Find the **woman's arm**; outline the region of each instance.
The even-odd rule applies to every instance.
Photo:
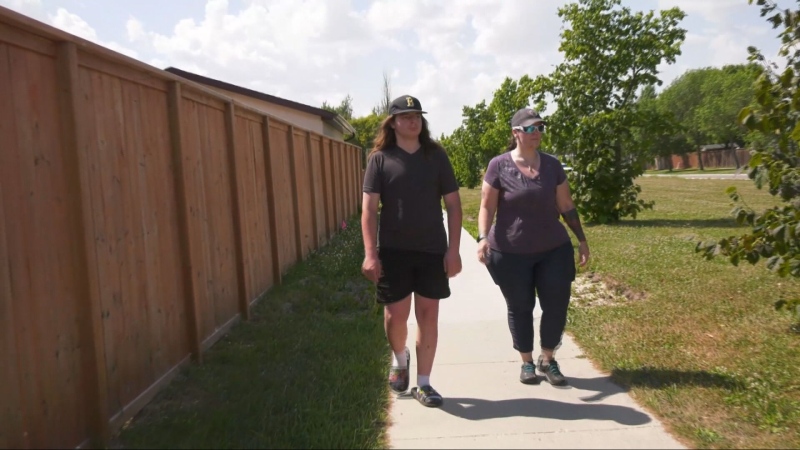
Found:
[[[583,266],[588,262],[590,252],[586,238],[581,225],[580,218],[576,209],[570,193],[568,181],[566,180],[556,187],[556,201],[559,212],[579,242],[580,265]]]
[[[495,216],[499,195],[499,190],[494,188],[488,183],[484,181],[482,185],[481,194],[481,201],[478,220],[478,260],[485,265],[489,250],[488,240],[485,239],[488,234]]]

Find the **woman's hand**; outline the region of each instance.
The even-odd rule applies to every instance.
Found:
[[[588,263],[590,255],[589,244],[585,241],[579,243],[579,262],[580,266],[584,266]]]
[[[489,254],[491,250],[487,239],[482,239],[478,244],[477,256],[479,261],[480,262],[485,265],[488,261]]]

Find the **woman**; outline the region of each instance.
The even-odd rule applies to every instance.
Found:
[[[546,124],[537,112],[525,107],[516,112],[511,120],[512,136],[507,151],[491,160],[485,174],[479,215],[478,258],[488,269],[495,283],[499,286],[507,304],[509,327],[514,347],[520,354],[522,361],[520,381],[526,384],[539,384],[533,361],[533,312],[537,296],[541,306],[540,341],[541,353],[535,366],[552,386],[568,386],[554,355],[555,350],[559,347],[566,322],[572,283],[576,273],[573,247],[566,229],[559,220],[559,213],[579,241],[580,266],[586,265],[590,252],[570,192],[565,171],[555,156],[538,151]],[[496,224],[492,224],[496,212]]]

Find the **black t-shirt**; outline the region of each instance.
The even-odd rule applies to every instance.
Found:
[[[459,190],[449,158],[441,148],[425,152],[422,148],[411,154],[396,146],[376,152],[370,157],[365,173],[363,192],[380,194],[380,216],[378,236],[378,247],[444,254],[447,250],[447,237],[443,221],[441,197]]]

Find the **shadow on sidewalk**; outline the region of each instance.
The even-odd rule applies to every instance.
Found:
[[[530,398],[503,400],[495,401],[471,398],[455,398],[447,397],[440,409],[452,415],[468,420],[474,421],[499,418],[514,417],[534,417],[564,420],[611,420],[620,424],[632,426],[641,425],[651,422],[650,416],[631,408],[615,405],[593,404],[585,404],[579,405],[537,398]]]
[[[612,420],[620,424],[633,426],[647,424],[652,420],[647,414],[625,406],[599,404],[595,403],[614,395],[627,392],[627,390],[611,381],[610,376],[591,378],[569,378],[570,385],[568,389],[577,389],[583,391],[593,391],[594,394],[579,398],[588,404],[575,404],[537,398],[525,398],[495,401],[472,398],[460,398],[446,397],[445,402],[440,408],[449,414],[469,420],[481,420],[508,417],[535,417],[565,420]],[[532,387],[532,396],[536,389],[553,389],[543,381],[540,387]]]

